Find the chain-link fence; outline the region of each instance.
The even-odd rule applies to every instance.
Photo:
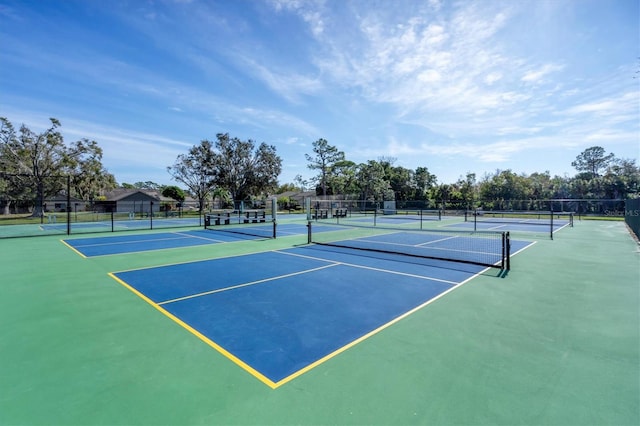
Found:
[[[625,208],[625,219],[626,223],[630,229],[634,232],[636,238],[640,238],[640,198],[636,199],[627,200]]]
[[[108,195],[96,196],[80,196],[71,186],[70,176],[47,176],[36,179],[32,176],[15,174],[0,174],[0,238],[48,235],[65,235],[86,233],[198,226],[203,225],[203,217],[197,204],[193,202],[183,203],[163,197],[156,191],[118,189]]]

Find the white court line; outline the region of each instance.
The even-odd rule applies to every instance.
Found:
[[[183,235],[188,238],[202,239],[206,241],[223,242],[227,242],[227,241],[215,239],[213,238],[209,238],[197,235],[187,234],[179,232],[174,233],[172,234],[179,235]]]
[[[307,270],[292,273],[263,279],[250,282],[228,287],[223,288],[200,293],[164,301],[156,304],[158,305],[162,305],[194,298],[217,293],[254,285],[276,280],[313,272],[324,269],[336,266],[339,264],[337,263],[327,265]]]
[[[185,235],[180,237],[173,237],[154,239],[140,239],[129,241],[120,241],[114,242],[116,241],[101,243],[89,244],[74,246],[78,248],[91,247],[107,246],[111,245],[130,244],[145,243],[149,242],[162,241],[167,241],[181,239],[186,239]],[[108,239],[112,237],[102,237]],[[67,240],[70,241],[72,240]]]

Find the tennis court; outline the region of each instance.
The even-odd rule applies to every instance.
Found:
[[[444,261],[412,257],[408,258],[402,253],[372,253],[341,247],[310,245],[290,249],[219,259],[113,273],[115,279],[270,387],[275,388],[291,380],[314,366],[406,316],[482,272],[486,267],[475,265],[453,266]],[[413,240],[407,245],[408,233],[394,233],[377,238],[358,239],[360,245],[370,246],[380,242],[414,248],[426,244],[446,251],[452,247],[452,238],[435,240],[426,235],[412,234]],[[530,243],[514,242],[518,250],[526,248]],[[456,252],[463,247],[456,242]],[[190,276],[199,279],[185,281]]]
[[[2,283],[0,290],[0,378],[0,424],[62,425],[79,424],[374,424],[378,425],[461,424],[573,424],[634,425],[640,423],[640,332],[639,313],[640,252],[622,222],[578,221],[553,241],[545,236],[526,248],[528,232],[511,235],[511,270],[386,253],[399,230],[356,228],[325,224],[331,228],[319,233],[324,222],[313,223],[313,244],[307,245],[307,220],[281,217],[276,238],[241,239],[237,241],[83,257],[60,242],[60,235],[0,240]],[[444,221],[432,221],[433,237],[418,242],[405,235],[400,241],[432,251],[494,251],[494,242],[453,246],[458,230],[440,231]],[[130,231],[127,236],[145,238],[163,231]],[[491,263],[491,257],[466,258],[472,262]],[[292,224],[291,235],[280,237],[285,224]],[[369,250],[347,248],[364,240]]]
[[[168,232],[77,238],[63,240],[63,243],[83,257],[101,256],[158,250],[162,250],[225,243],[230,243],[267,238],[271,238],[273,231],[273,224],[255,225],[250,225],[231,226],[212,228],[205,230],[188,230],[181,232]],[[303,235],[307,233],[307,225],[299,224],[282,224],[277,231],[280,237]],[[318,232],[327,232],[341,228],[327,226],[319,228]]]
[[[573,227],[573,214],[544,212],[533,212],[529,213],[523,212],[486,212],[482,214],[473,214],[465,215],[465,221],[452,223],[444,226],[451,228],[472,230],[497,231],[507,231],[531,233],[547,233],[553,240],[553,235],[559,231],[565,228]]]

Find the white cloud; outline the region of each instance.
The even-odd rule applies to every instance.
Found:
[[[486,84],[491,85],[498,81],[502,79],[503,75],[500,72],[496,71],[492,71],[494,72],[490,72],[485,78],[484,81]]]
[[[300,95],[316,94],[322,90],[323,86],[322,82],[318,79],[305,76],[294,72],[282,73],[270,69],[249,58],[243,58],[247,69],[251,70],[250,72],[267,85],[275,94],[284,98],[291,102],[296,103],[300,103]]]
[[[325,25],[323,15],[324,0],[312,1],[290,0],[271,0],[270,2],[276,11],[284,11],[282,10],[293,12],[300,16],[308,25],[313,35],[319,37],[323,34]]]
[[[560,71],[564,68],[563,66],[554,64],[546,64],[541,67],[537,69],[527,71],[521,79],[523,82],[534,83],[540,82],[542,80],[549,74],[553,72]]]

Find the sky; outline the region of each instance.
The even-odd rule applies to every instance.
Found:
[[[309,169],[305,154],[313,155],[313,142],[323,137],[356,164],[386,158],[407,169],[426,167],[442,183],[452,183],[472,172],[479,179],[502,169],[524,174],[547,171],[553,176],[575,176],[571,162],[588,147],[599,146],[619,158],[638,160],[640,148],[640,0],[498,0],[456,1],[434,0],[110,0],[58,1],[0,0],[0,114],[15,125],[41,132],[49,126],[49,117],[58,118],[67,143],[84,138],[96,140],[104,152],[102,163],[120,184],[144,181],[175,185],[166,168],[204,139],[215,140],[218,133],[275,146],[284,164],[279,183],[292,183],[297,174],[308,180],[317,173]]]

